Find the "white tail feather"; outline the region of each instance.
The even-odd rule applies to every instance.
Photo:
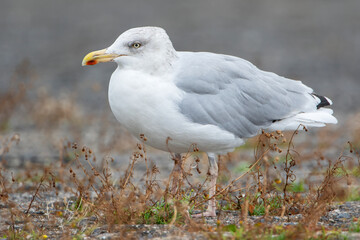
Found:
[[[328,101],[331,106],[333,103],[334,102],[330,101],[332,100],[324,96],[327,101]]]
[[[337,119],[331,114],[333,113],[332,109],[322,108],[319,109],[313,112],[300,113],[294,116],[275,122],[271,125],[266,130],[270,131],[281,130],[293,130],[297,129],[300,124],[304,125],[306,127],[322,127],[326,125],[324,124],[337,124]]]

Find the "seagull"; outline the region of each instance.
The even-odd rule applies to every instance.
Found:
[[[326,97],[315,94],[312,89],[299,81],[286,78],[270,72],[260,70],[250,62],[238,57],[208,52],[196,52],[176,51],[166,31],[159,27],[141,27],[130,29],[121,34],[112,45],[107,48],[89,53],[83,58],[82,65],[93,65],[103,62],[116,62],[118,66],[111,76],[108,91],[108,98],[111,109],[117,120],[136,137],[147,136],[146,144],[161,150],[174,153],[177,159],[181,159],[181,153],[189,153],[190,146],[195,145],[198,150],[207,153],[209,164],[209,193],[210,199],[206,211],[192,217],[216,217],[216,204],[214,196],[216,192],[216,182],[219,171],[215,156],[231,152],[244,143],[246,139],[258,135],[263,131],[294,130],[301,124],[307,127],[322,127],[329,123],[334,124],[338,123],[332,110],[324,107],[332,105],[332,101]],[[174,169],[179,169],[179,161],[175,161]]]

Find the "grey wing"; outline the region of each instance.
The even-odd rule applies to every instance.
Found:
[[[176,85],[186,93],[179,106],[182,113],[188,117],[191,121],[202,124],[212,124],[231,132],[240,137],[250,137],[256,135],[260,129],[264,129],[273,123],[301,112],[306,112],[315,109],[318,102],[312,94],[312,89],[304,85],[299,81],[290,80],[269,72],[261,71],[252,64],[240,58],[224,55],[208,53],[201,53],[179,52],[180,64],[178,73],[176,79]]]

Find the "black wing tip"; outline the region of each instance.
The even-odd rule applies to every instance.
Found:
[[[312,95],[316,97],[320,100],[320,102],[317,106],[317,109],[331,105],[332,105],[332,103],[329,99],[324,96],[321,96],[313,93]]]

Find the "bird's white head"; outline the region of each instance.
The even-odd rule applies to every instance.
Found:
[[[82,65],[94,65],[100,62],[106,62],[113,61],[117,62],[120,67],[152,72],[157,72],[159,68],[163,69],[171,66],[172,59],[176,59],[176,52],[167,34],[164,29],[157,27],[140,27],[130,29],[121,34],[111,46],[102,50],[92,52],[86,55],[83,60]]]

